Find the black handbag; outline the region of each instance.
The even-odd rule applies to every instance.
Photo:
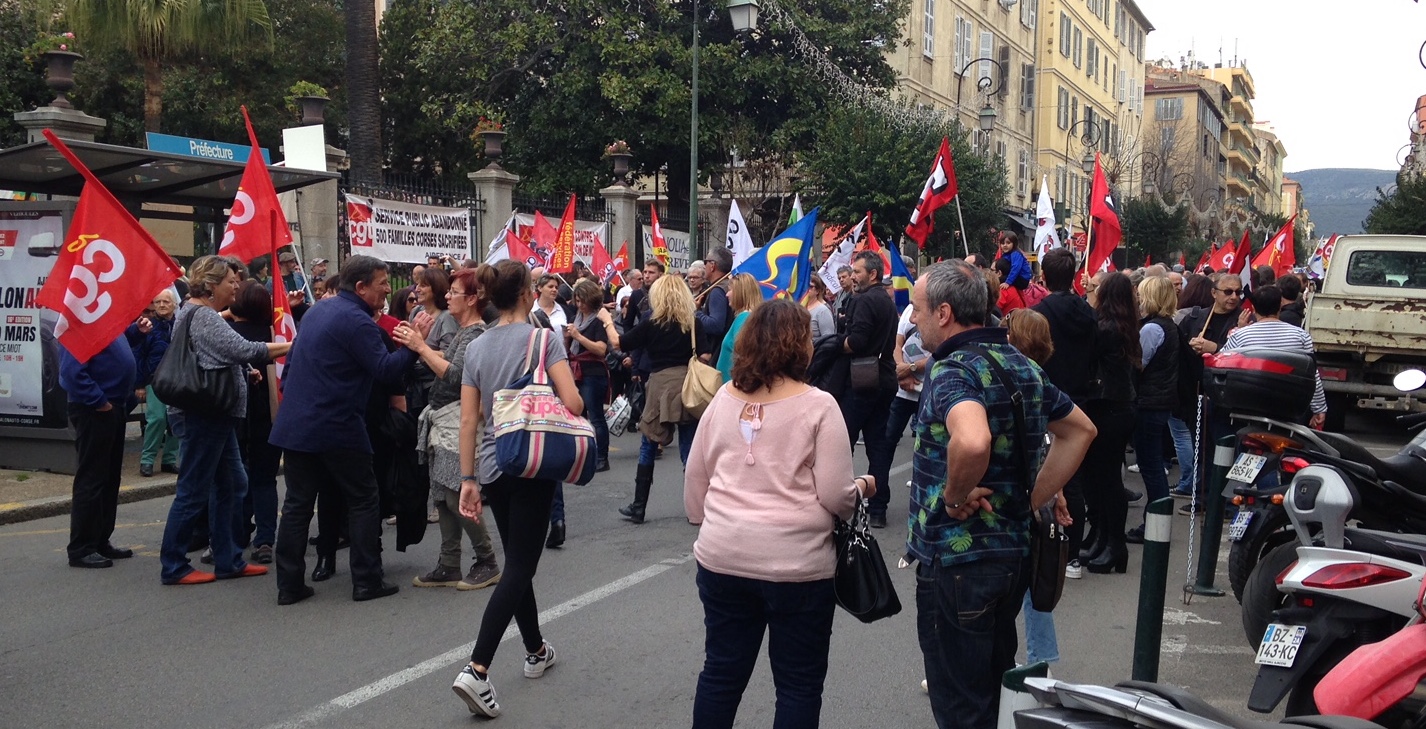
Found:
[[[902,608],[877,541],[871,534],[865,499],[858,499],[856,510],[850,523],[837,519],[833,532],[837,560],[833,581],[834,594],[838,605],[865,624],[898,614]]]
[[[190,332],[193,316],[189,315],[174,333],[168,349],[154,372],[152,386],[156,395],[166,405],[196,414],[219,415],[229,413],[238,402],[238,385],[230,367],[214,370],[207,370],[200,367],[197,356],[191,346]]]
[[[876,390],[880,383],[880,373],[879,356],[873,356],[855,357],[850,359],[849,372],[849,385],[854,392],[868,392]]]
[[[1039,612],[1052,612],[1063,592],[1069,549],[1068,536],[1055,520],[1052,507],[1047,505],[1039,510],[1039,518],[1032,517],[1030,535],[1030,594],[1032,607]],[[1015,460],[1018,480],[1028,494],[1033,490],[1027,445],[1023,396],[1003,368],[983,347],[971,346],[965,349],[976,353],[985,360],[1010,396],[1014,417],[1015,438],[1013,446],[1020,456]]]

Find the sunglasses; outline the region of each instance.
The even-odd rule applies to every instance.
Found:
[[[1231,289],[1214,289],[1222,293],[1226,296],[1241,296],[1243,292],[1242,288],[1235,288]]]
[[[412,295],[413,296],[407,296],[409,297],[405,300],[409,303],[414,303],[418,300],[416,296]]]

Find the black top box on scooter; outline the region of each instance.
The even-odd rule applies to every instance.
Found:
[[[1217,408],[1226,408],[1229,412],[1268,417],[1281,420],[1303,420],[1308,416],[1315,389],[1316,362],[1313,356],[1304,353],[1270,349],[1254,349],[1205,357],[1204,392]]]

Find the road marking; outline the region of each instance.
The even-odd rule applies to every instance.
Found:
[[[913,467],[913,462],[907,462],[890,470],[888,475],[896,475],[909,470]]]
[[[288,720],[270,725],[264,729],[295,729],[319,722],[360,705],[406,684],[458,663],[467,661],[474,644],[472,642],[446,652],[411,667],[387,676],[301,713]],[[692,560],[692,553],[664,560],[541,612],[538,622],[543,626],[584,607],[591,605]],[[518,626],[511,624],[500,639],[502,643],[518,636]]]
[[[1185,654],[1208,655],[1256,655],[1256,651],[1243,646],[1211,645],[1190,645],[1186,636],[1178,635],[1164,637],[1161,646],[1161,653],[1179,655]]]
[[[9,537],[50,535],[61,534],[69,534],[69,527],[64,528],[7,532],[0,533],[0,538]],[[116,524],[114,529],[125,529],[145,527],[165,524],[165,521],[155,521],[153,522]]]
[[[1164,610],[1164,624],[1169,625],[1203,624],[1208,625],[1221,625],[1221,622],[1201,617],[1193,612],[1180,610],[1167,606]]]

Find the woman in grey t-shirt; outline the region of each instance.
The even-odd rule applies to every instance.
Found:
[[[541,635],[532,582],[543,548],[556,481],[522,478],[501,472],[496,464],[492,408],[495,391],[505,388],[528,372],[526,354],[531,334],[537,330],[526,322],[533,300],[529,271],[519,262],[507,259],[492,266],[483,265],[476,271],[482,291],[501,313],[494,325],[467,347],[462,375],[460,443],[461,486],[460,512],[469,518],[480,520],[486,508],[493,516],[504,546],[503,574],[487,605],[469,663],[459,674],[452,687],[472,712],[495,718],[501,711],[488,675],[489,664],[512,618],[517,622],[526,652],[524,676],[538,679],[556,660],[555,650]],[[544,353],[552,387],[569,412],[578,416],[584,410],[560,336],[548,335]]]

